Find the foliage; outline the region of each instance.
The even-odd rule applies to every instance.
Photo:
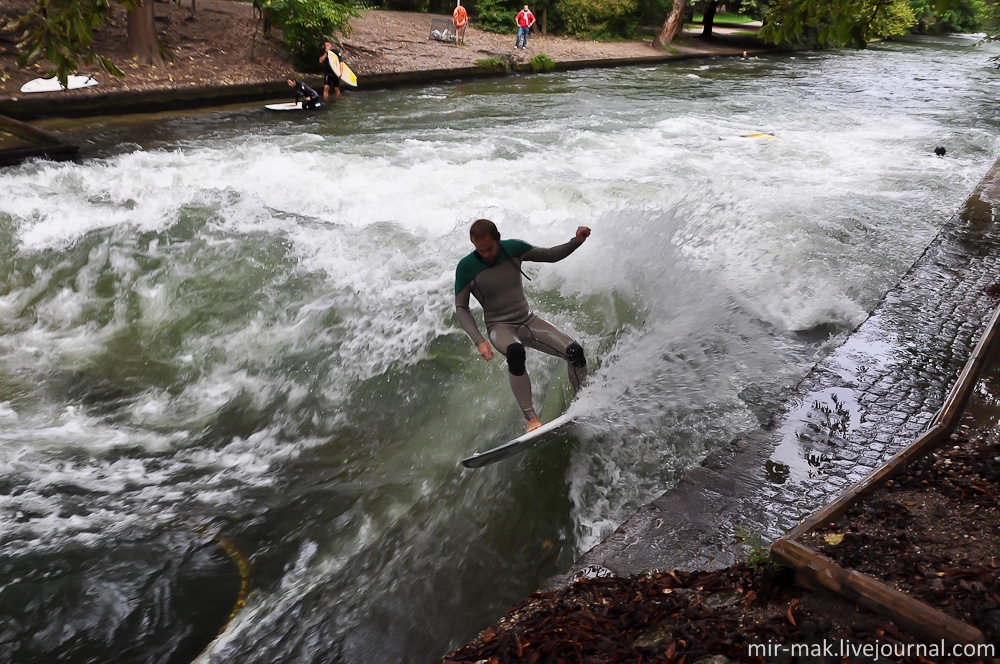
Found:
[[[863,49],[871,39],[904,35],[917,21],[913,11],[906,0],[780,0],[776,0],[764,10],[764,26],[758,34],[767,41],[779,45],[837,47],[853,44]]]
[[[985,7],[983,26],[987,33],[981,42],[989,42],[1000,41],[1000,0],[991,0]],[[1000,56],[994,56],[989,60],[1000,69]]]
[[[530,63],[533,72],[539,73],[542,72],[550,72],[554,70],[555,66],[555,60],[546,54],[540,53],[531,58]]]
[[[507,59],[499,57],[490,57],[492,58],[481,59],[474,62],[475,66],[489,71],[500,72],[506,72],[510,70],[510,64]]]
[[[257,0],[265,18],[282,31],[286,45],[291,53],[296,65],[302,68],[317,68],[318,53],[322,52],[323,41],[337,32],[346,35],[350,34],[350,18],[360,17],[360,7],[349,0]]]
[[[770,561],[770,553],[768,549],[764,544],[762,535],[758,534],[751,534],[744,525],[740,525],[733,536],[745,549],[747,555],[746,562],[749,567],[754,568],[760,567]]]
[[[566,34],[592,39],[602,39],[632,36],[638,26],[638,6],[636,0],[559,0],[555,6],[560,22]]]
[[[485,31],[504,34],[516,31],[515,16],[524,3],[518,5],[518,0],[475,0],[474,9],[476,27]]]
[[[986,6],[983,0],[950,0],[946,3],[935,0],[909,0],[910,5],[919,21],[917,31],[928,34],[941,34],[955,32],[971,32],[977,30],[981,27],[986,16]]]
[[[667,16],[672,5],[672,0],[636,0],[636,16],[640,25],[647,26],[657,26],[661,25]]]
[[[94,30],[101,26],[111,6],[109,0],[35,0],[34,6],[16,22],[16,29],[23,31],[18,44],[20,52],[17,62],[19,67],[26,67],[46,60],[53,65],[52,69],[44,71],[43,75],[55,74],[65,86],[69,75],[77,71],[81,65],[88,65],[96,60],[101,68],[119,78],[124,75],[115,63],[93,51]],[[115,0],[129,10],[139,5],[138,0]]]

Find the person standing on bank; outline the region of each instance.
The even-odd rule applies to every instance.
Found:
[[[491,345],[507,358],[511,390],[526,419],[526,431],[532,431],[542,425],[533,407],[530,380],[525,368],[526,346],[566,360],[570,381],[574,391],[579,390],[587,376],[587,365],[582,346],[567,333],[531,312],[523,288],[521,265],[525,262],[557,262],[567,257],[579,248],[590,235],[590,228],[583,226],[577,228],[574,238],[564,244],[549,248],[538,248],[520,240],[502,240],[494,222],[480,218],[470,227],[470,238],[476,250],[460,260],[456,271],[455,296],[456,312],[463,328],[472,340],[483,360],[490,361],[494,356]],[[482,334],[470,310],[470,294],[482,305],[489,342]]]
[[[468,23],[468,15],[466,10],[461,4],[461,0],[457,0],[456,7],[453,13],[453,21],[455,28],[456,41],[464,43],[466,30]]]
[[[518,33],[515,44],[515,50],[520,47],[522,50],[526,50],[530,31],[535,22],[535,18],[526,4],[521,11],[517,14],[515,19],[518,29]]]
[[[341,64],[342,56],[331,41],[328,40],[324,42],[324,52],[319,58],[319,62],[326,65],[324,68],[324,80],[323,97],[324,101],[328,100],[331,89],[334,91],[334,101],[338,100],[341,96],[340,83]]]

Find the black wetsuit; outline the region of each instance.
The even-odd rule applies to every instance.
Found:
[[[303,108],[308,109],[314,108],[318,105],[320,97],[319,93],[301,81],[296,81],[295,89],[296,97],[296,101],[302,100],[302,104]]]

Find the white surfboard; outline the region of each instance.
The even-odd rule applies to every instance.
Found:
[[[268,104],[264,105],[266,109],[277,111],[290,111],[303,110],[302,101],[291,102]],[[322,105],[318,102],[314,108],[318,108]],[[304,109],[308,111],[313,109]]]
[[[478,468],[491,464],[528,449],[542,442],[565,428],[573,421],[573,417],[568,413],[564,414],[534,430],[504,444],[481,453],[477,453],[462,460],[461,464],[468,468]]]
[[[67,87],[65,88],[61,85],[57,77],[47,78],[48,79],[37,78],[29,81],[22,85],[20,89],[21,93],[34,93],[60,91],[66,89],[76,89],[94,86],[98,85],[98,81],[89,76],[77,75],[70,75],[67,80]]]

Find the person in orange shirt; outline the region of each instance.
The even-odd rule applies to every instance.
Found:
[[[466,9],[461,6],[461,0],[457,0],[456,7],[453,13],[453,22],[455,26],[456,41],[464,42],[465,34],[468,23],[468,15]]]

